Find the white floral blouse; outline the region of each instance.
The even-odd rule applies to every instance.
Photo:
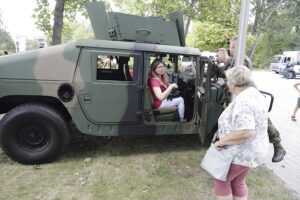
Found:
[[[268,150],[269,142],[267,130],[268,118],[268,106],[267,102],[265,98],[257,89],[253,87],[249,87],[237,95],[229,105],[223,112],[220,116],[218,120],[218,137],[221,138],[227,135],[232,131],[245,130],[254,130],[254,133],[248,140],[241,144],[226,146],[225,148],[236,153],[233,163],[249,167],[256,167],[261,164],[262,164],[266,155]]]

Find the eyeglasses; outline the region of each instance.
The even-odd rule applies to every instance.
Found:
[[[155,68],[162,69],[166,68],[166,66],[162,64],[159,65]]]

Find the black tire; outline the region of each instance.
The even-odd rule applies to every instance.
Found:
[[[1,121],[0,126],[0,141],[2,149],[6,154],[8,156],[13,160],[23,164],[40,164],[53,161],[61,154],[68,144],[69,136],[68,126],[61,115],[53,108],[47,105],[34,103],[29,104],[24,104],[16,107],[6,114]]]

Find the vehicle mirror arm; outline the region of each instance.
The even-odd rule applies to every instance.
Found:
[[[268,111],[269,113],[271,111],[273,106],[274,96],[270,93],[260,90],[259,91],[265,95],[271,96],[270,97],[271,99]]]

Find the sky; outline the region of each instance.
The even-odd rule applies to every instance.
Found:
[[[36,0],[0,0],[0,10],[2,18],[2,20],[5,26],[7,31],[9,32],[12,37],[14,37],[17,35],[23,35],[27,36],[31,38],[35,36],[43,36],[43,33],[37,29],[34,23],[34,19],[31,17],[33,13],[33,10],[36,6]]]

